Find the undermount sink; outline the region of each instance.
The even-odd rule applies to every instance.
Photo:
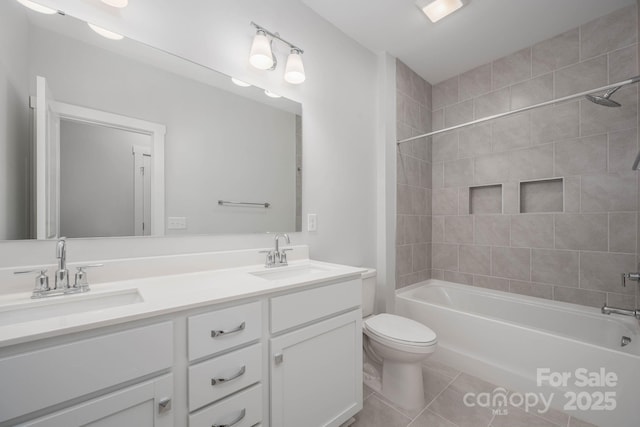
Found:
[[[72,295],[65,295],[45,298],[38,300],[31,300],[15,304],[0,306],[0,325],[14,324],[51,318],[81,313],[91,312],[139,303],[144,301],[138,290],[134,288],[125,290],[100,293],[92,293]]]
[[[275,267],[271,270],[269,270],[249,273],[255,276],[268,280],[282,280],[299,278],[302,279],[307,278],[305,277],[329,272],[331,269],[322,267],[315,265],[306,265],[302,266]]]

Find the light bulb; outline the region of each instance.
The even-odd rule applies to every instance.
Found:
[[[279,95],[269,90],[265,90],[265,94],[270,97],[273,98],[281,98],[281,95]]]
[[[285,70],[284,78],[288,83],[295,84],[300,84],[304,82],[306,78],[300,50],[296,49],[292,49],[288,57]]]
[[[127,7],[128,3],[128,0],[102,0],[104,3],[110,6],[118,8],[123,8]]]
[[[416,4],[428,17],[434,23],[454,12],[464,6],[463,2],[460,0],[417,0]]]
[[[262,70],[267,70],[273,67],[274,63],[270,42],[266,35],[263,31],[258,30],[252,44],[249,61],[251,65]]]
[[[54,9],[47,7],[41,5],[29,0],[17,0],[19,3],[28,8],[34,11],[45,14],[54,14],[58,12]]]
[[[231,77],[232,82],[238,86],[243,87],[249,87],[252,85],[234,77]]]
[[[90,28],[98,34],[108,39],[113,40],[121,40],[125,37],[119,34],[105,29],[101,27],[94,24],[88,23],[87,23]]]

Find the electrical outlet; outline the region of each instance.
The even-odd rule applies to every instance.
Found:
[[[167,228],[171,230],[182,230],[187,229],[187,218],[185,217],[169,217],[168,219]]]
[[[317,214],[308,214],[308,231],[313,232],[317,231]]]

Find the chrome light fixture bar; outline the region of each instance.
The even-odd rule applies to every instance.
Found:
[[[251,24],[256,30],[256,34],[253,41],[250,53],[249,62],[255,67],[262,70],[274,70],[277,66],[277,59],[272,49],[273,41],[277,40],[288,46],[290,50],[285,69],[284,79],[289,83],[294,84],[299,84],[305,81],[306,77],[302,60],[303,49],[280,37],[278,33],[274,33],[259,25],[252,21]]]

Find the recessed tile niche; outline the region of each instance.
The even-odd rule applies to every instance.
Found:
[[[469,214],[498,214],[502,213],[502,184],[496,185],[469,187]]]
[[[524,182],[520,182],[520,213],[562,212],[563,212],[563,178],[552,179]]]

